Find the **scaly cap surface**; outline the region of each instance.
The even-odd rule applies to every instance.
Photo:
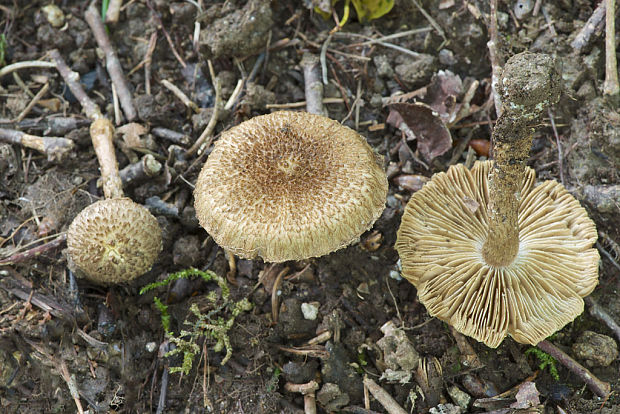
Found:
[[[146,208],[127,198],[104,199],[88,206],[77,215],[71,224],[67,233],[67,245],[72,260],[91,282],[101,284],[112,284],[130,281],[150,270],[162,248],[162,240],[161,229],[157,221]]]
[[[217,243],[240,257],[249,258],[261,257],[267,262],[280,262],[324,255],[348,245],[370,228],[383,211],[388,188],[387,179],[378,156],[358,133],[328,118],[303,112],[280,111],[248,120],[222,134],[199,175],[194,193],[196,213],[201,224]]]

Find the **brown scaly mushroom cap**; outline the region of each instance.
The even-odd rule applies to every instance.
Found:
[[[95,283],[107,285],[129,281],[149,271],[162,248],[162,238],[161,229],[157,221],[146,208],[127,198],[113,198],[99,201],[82,210],[71,223],[67,235],[67,243],[70,257],[86,278]]]
[[[378,156],[358,133],[328,118],[303,112],[282,111],[253,118],[225,132],[216,144],[198,178],[194,194],[196,213],[201,224],[220,246],[244,258],[260,257],[269,262],[295,260],[324,255],[348,245],[354,241],[373,224],[383,211],[388,188],[387,179]]]
[[[535,187],[535,172],[529,167],[521,185],[518,214],[519,230],[519,251],[514,261],[506,266],[492,266],[485,262],[482,251],[487,235],[490,214],[486,207],[489,202],[488,177],[493,162],[477,162],[470,172],[462,165],[451,166],[446,173],[439,173],[411,198],[404,213],[396,245],[403,265],[403,276],[417,287],[420,299],[430,313],[453,326],[459,331],[480,341],[491,347],[497,347],[508,333],[518,342],[536,344],[560,329],[583,311],[583,298],[592,292],[598,281],[598,251],[592,247],[598,237],[595,226],[584,209],[559,183],[549,180]]]

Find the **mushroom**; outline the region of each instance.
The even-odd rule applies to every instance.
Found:
[[[422,189],[413,195],[405,210],[397,236],[396,248],[401,258],[404,277],[416,286],[420,300],[431,314],[447,322],[460,332],[496,348],[508,334],[521,343],[536,344],[563,327],[583,311],[583,298],[592,292],[598,281],[598,253],[592,246],[597,238],[595,225],[586,212],[561,184],[551,180],[535,186],[535,172],[525,166],[531,144],[531,127],[547,107],[559,99],[558,74],[552,59],[545,55],[522,53],[511,58],[506,65],[500,85],[505,108],[493,132],[495,161],[491,162],[477,162],[470,172],[462,165],[453,166],[445,173],[436,174]]]
[[[383,211],[388,187],[387,180],[380,158],[357,132],[323,116],[300,112],[281,111],[253,118],[223,133],[206,162],[197,180],[194,194],[196,213],[200,223],[220,246],[243,258],[261,257],[267,262],[280,262],[324,255],[349,245],[370,228]]]
[[[88,206],[75,217],[67,232],[67,245],[72,268],[80,275],[95,283],[106,285],[129,281],[143,274],[151,268],[162,248],[162,238],[161,229],[157,221],[146,208],[124,196],[113,144],[114,127],[110,121],[102,115],[96,104],[88,97],[78,81],[80,77],[68,67],[57,50],[51,50],[51,54],[63,79],[82,105],[83,110],[93,121],[90,127],[90,136],[100,167],[105,199]]]

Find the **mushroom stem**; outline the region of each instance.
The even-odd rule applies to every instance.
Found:
[[[489,226],[487,238],[482,249],[482,254],[487,264],[498,267],[506,266],[513,262],[519,250],[519,235],[518,212],[520,201],[520,190],[532,141],[532,125],[536,123],[547,108],[559,100],[559,77],[554,60],[548,55],[525,52],[512,57],[505,66],[499,85],[504,105],[492,135],[493,143],[494,166],[489,175]]]
[[[115,154],[113,144],[114,128],[111,122],[106,118],[101,117],[95,120],[90,127],[90,133],[92,142],[100,167],[103,186],[104,197],[107,199],[112,198],[123,197],[122,182],[119,173],[118,165]]]

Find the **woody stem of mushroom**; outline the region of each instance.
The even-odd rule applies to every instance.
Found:
[[[487,238],[482,251],[486,263],[493,266],[505,266],[511,264],[518,252],[519,246],[519,226],[518,221],[519,191],[521,184],[521,178],[524,174],[532,138],[525,123],[514,111],[506,110],[498,119],[493,134],[493,145],[494,165],[489,177],[489,229]]]
[[[95,150],[100,167],[104,195],[106,199],[111,198],[123,197],[122,183],[114,150],[113,142],[114,128],[110,120],[102,117],[95,120],[90,127],[90,134],[93,146]]]
[[[492,135],[494,164],[489,176],[488,184],[489,198],[489,225],[487,238],[482,248],[482,255],[488,265],[498,267],[507,266],[513,262],[519,251],[519,231],[518,214],[522,181],[525,177],[526,165],[532,141],[532,128],[551,104],[558,101],[560,93],[559,76],[553,59],[546,55],[525,52],[514,56],[506,64],[500,82],[503,106]]]

